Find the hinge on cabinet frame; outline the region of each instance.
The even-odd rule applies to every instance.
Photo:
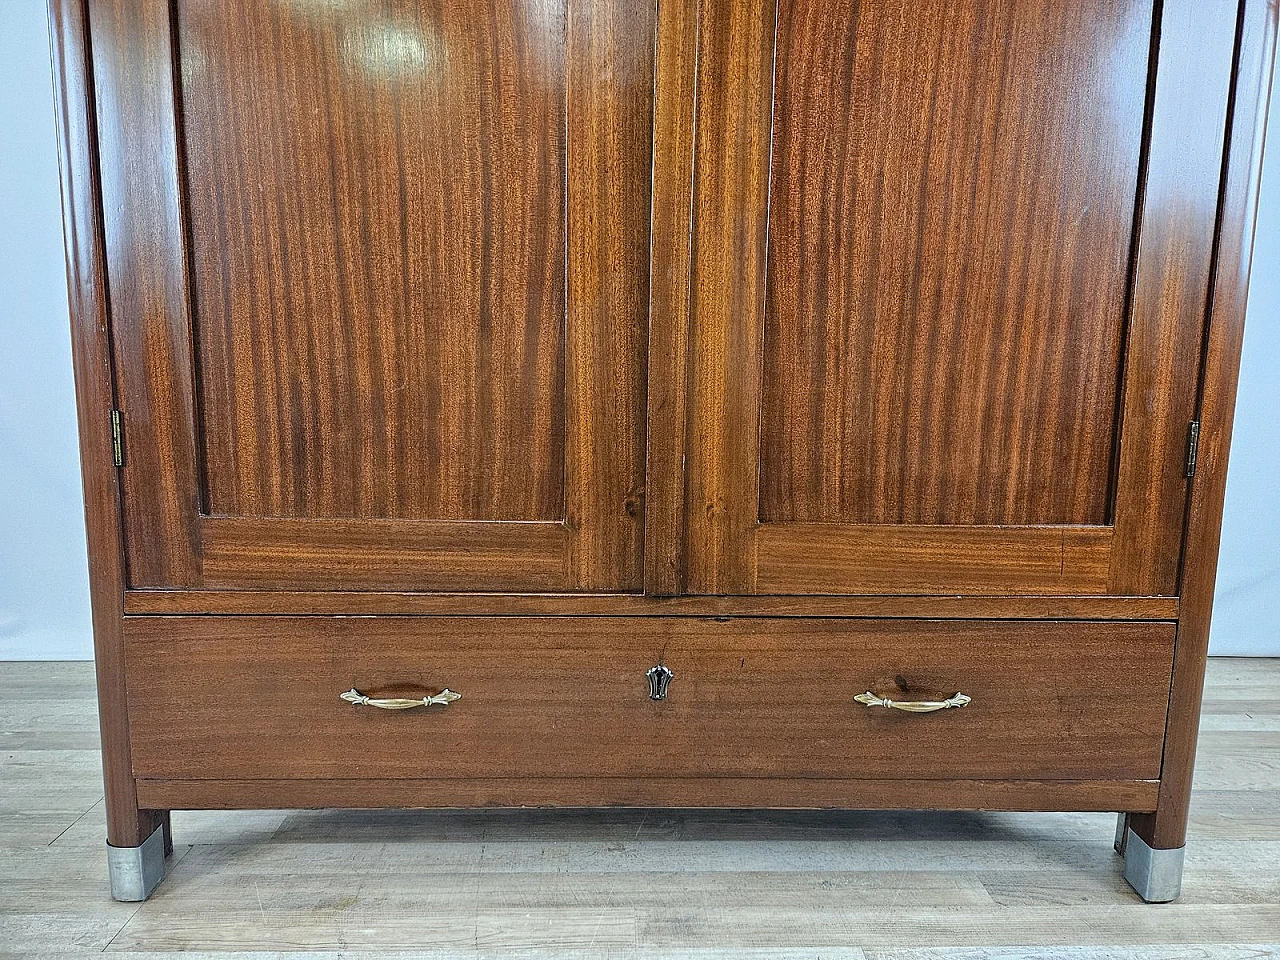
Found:
[[[1190,479],[1195,477],[1198,462],[1201,428],[1201,422],[1194,421],[1189,425],[1187,455],[1185,467],[1185,477]]]
[[[112,410],[110,416],[113,465],[118,468],[123,467],[124,463],[123,418],[120,410]]]

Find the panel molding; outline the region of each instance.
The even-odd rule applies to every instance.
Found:
[[[755,589],[761,593],[819,593],[920,594],[951,592],[962,594],[1099,595],[1107,592],[1114,531],[1105,527],[1032,526],[1025,527],[846,525],[775,523],[756,527],[758,562]]]
[[[201,580],[206,587],[265,587],[300,590],[341,590],[355,583],[368,590],[432,589],[465,591],[570,590],[577,586],[565,565],[570,531],[561,523],[482,521],[460,523],[454,522],[367,520],[307,520],[212,517],[201,520]]]

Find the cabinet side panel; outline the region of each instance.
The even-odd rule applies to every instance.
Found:
[[[1199,467],[1192,489],[1181,582],[1182,610],[1177,641],[1169,721],[1165,744],[1158,813],[1130,818],[1130,826],[1154,849],[1181,847],[1186,834],[1217,568],[1229,454],[1247,301],[1267,117],[1272,84],[1280,7],[1272,0],[1245,0],[1219,229],[1219,241],[1200,407],[1202,427]]]
[[[90,582],[106,804],[108,842],[116,846],[137,846],[159,826],[162,815],[153,811],[139,811],[132,769],[127,711],[123,635],[124,561],[120,521],[118,472],[112,467],[109,413],[114,403],[98,186],[96,180],[96,132],[94,123],[91,54],[83,0],[51,0],[49,5],[54,81],[58,97],[57,119],[73,354],[80,425],[80,453],[85,499]]]

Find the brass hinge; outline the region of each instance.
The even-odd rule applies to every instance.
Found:
[[[116,468],[124,467],[123,419],[121,411],[112,409],[110,416],[113,463]]]
[[[1198,463],[1201,429],[1201,422],[1194,421],[1189,425],[1187,455],[1185,467],[1185,476],[1189,479],[1195,476]]]

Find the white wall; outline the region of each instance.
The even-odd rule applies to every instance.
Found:
[[[91,657],[83,522],[77,461],[50,74],[44,0],[5,0],[0,41],[0,659],[71,659]],[[1218,602],[1213,639],[1217,654],[1280,654],[1280,379],[1280,180],[1280,130],[1276,130],[1268,157],[1256,250],[1239,415],[1231,467]]]
[[[91,657],[85,539],[78,467],[49,48],[44,0],[4,0],[0,38],[0,659],[63,659]]]
[[[1236,420],[1230,467],[1211,644],[1212,653],[1223,655],[1280,655],[1280,120],[1280,88],[1278,84],[1269,118],[1269,143],[1265,157]]]

